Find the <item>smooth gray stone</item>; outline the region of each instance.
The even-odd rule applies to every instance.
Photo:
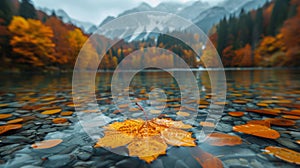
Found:
[[[16,143],[27,143],[32,141],[32,140],[28,138],[23,136],[11,135],[12,136],[7,136],[2,139],[1,142],[3,143],[7,143],[11,144]]]
[[[176,161],[175,166],[174,168],[189,168],[189,166],[181,160],[177,160],[179,161]]]
[[[31,156],[28,154],[21,154],[19,153],[15,155],[14,159],[8,161],[4,166],[4,168],[16,168],[27,165],[39,165],[40,163],[40,161],[35,159]]]
[[[152,168],[164,168],[164,167],[163,163],[161,159],[157,159],[154,161],[153,162],[150,166]]]
[[[80,168],[84,167],[88,168],[92,167],[95,163],[95,161],[86,161],[82,162],[84,161],[80,161],[76,163],[71,167],[80,167]]]
[[[1,109],[0,111],[0,115],[1,114],[11,113],[15,111],[15,109],[11,108],[4,108],[6,109]]]
[[[117,162],[115,166],[119,168],[126,168],[130,167],[134,168],[139,166],[141,162],[138,160],[134,158],[127,158],[129,159],[124,159],[118,162]]]
[[[222,123],[218,123],[216,127],[216,130],[223,132],[226,132],[227,133],[232,131],[232,126],[228,124]]]
[[[62,154],[60,155],[55,155],[48,157],[46,161],[44,162],[43,167],[51,168],[64,167],[68,167],[69,164],[75,160],[76,160],[76,157],[73,155]]]
[[[76,154],[79,159],[85,161],[89,160],[92,156],[92,153],[86,152],[79,152]]]

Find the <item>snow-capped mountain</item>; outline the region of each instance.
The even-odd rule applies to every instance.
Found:
[[[65,23],[70,23],[80,28],[86,33],[92,33],[97,29],[95,25],[93,23],[80,21],[76,19],[71,18],[65,11],[60,9],[56,10],[52,10],[47,8],[40,8],[38,9],[44,12],[48,15],[50,15],[54,12],[55,15],[59,18]]]
[[[149,11],[153,11],[166,12],[176,14],[180,16],[193,22],[199,27],[206,33],[210,30],[212,26],[220,21],[223,17],[228,17],[232,14],[237,16],[243,8],[246,12],[260,7],[269,0],[226,0],[220,3],[213,5],[206,2],[199,1],[190,2],[182,4],[183,3],[165,2],[161,3],[155,7],[151,7],[151,6],[144,2],[138,6],[129,10],[127,10],[118,15],[116,18],[123,16],[128,14],[132,14],[138,12]],[[114,30],[103,32],[103,35],[107,36],[111,38],[124,38],[123,35],[128,33],[138,31],[133,28],[127,29],[129,28],[124,29],[120,28]],[[137,39],[133,39],[133,37],[127,38],[127,40],[138,40],[147,38],[147,33],[144,33],[137,36]],[[101,26],[110,21],[116,17],[108,16],[100,25]],[[169,29],[165,31],[170,31]],[[162,25],[165,23],[161,23]],[[138,24],[142,25],[141,23]]]

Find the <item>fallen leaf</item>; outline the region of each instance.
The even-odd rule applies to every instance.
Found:
[[[250,109],[246,109],[247,112],[252,112],[262,114],[269,115],[278,116],[279,114],[280,113],[270,110],[264,110]]]
[[[169,128],[164,130],[161,133],[162,136],[166,142],[167,143],[173,146],[196,146],[195,139],[191,137],[193,133],[185,131],[179,129]]]
[[[49,140],[45,140],[40,142],[36,142],[36,143],[31,145],[32,148],[37,149],[46,149],[51,148],[58,145],[59,144],[64,140],[61,139],[53,139]]]
[[[265,103],[258,103],[255,105],[262,107],[268,107],[269,105]]]
[[[0,114],[0,119],[4,119],[12,117],[12,114]]]
[[[61,112],[60,115],[63,116],[70,116],[74,113],[71,111],[64,111],[66,112]]]
[[[300,140],[297,140],[296,143],[298,143],[300,146]]]
[[[22,122],[25,120],[22,118],[19,118],[15,119],[7,121],[7,124],[13,124]]]
[[[42,114],[47,115],[51,115],[59,113],[63,110],[59,109],[53,109],[51,110],[46,110],[41,113]]]
[[[0,104],[0,108],[7,107],[9,105],[7,104]]]
[[[246,125],[242,125],[234,126],[233,129],[234,131],[252,135],[260,137],[272,139],[276,139],[280,137],[280,135],[277,131],[272,129],[265,126],[250,124],[244,124]]]
[[[156,159],[160,155],[166,153],[167,143],[174,146],[195,146],[195,139],[191,137],[192,133],[185,131],[180,129],[187,129],[192,128],[192,126],[185,124],[181,121],[174,121],[171,119],[165,119],[153,118],[153,119],[145,121],[141,119],[132,119],[126,120],[122,122],[115,122],[104,127],[105,129],[105,136],[99,139],[94,147],[107,147],[114,148],[127,145],[128,144],[127,148],[128,148],[130,156],[136,156],[145,161],[149,163]]]
[[[230,112],[228,113],[230,116],[237,117],[242,117],[244,114],[244,112]]]
[[[221,160],[213,155],[202,150],[198,147],[193,147],[195,148],[190,148],[191,153],[192,155],[201,166],[201,167],[206,168],[223,168],[223,165]]]
[[[215,124],[211,122],[200,122],[200,125],[203,127],[215,127]]]
[[[237,145],[242,144],[242,139],[240,137],[227,134],[221,133],[211,133],[206,140],[205,143],[207,143],[212,146],[233,146]]]
[[[155,114],[159,114],[163,111],[159,110],[152,110],[154,109],[150,110],[150,113]]]
[[[187,117],[191,115],[190,114],[186,112],[180,112],[182,111],[175,113],[179,116]]]
[[[300,110],[290,110],[292,111],[282,112],[285,114],[291,115],[295,115],[300,116]]]
[[[272,154],[273,155],[278,158],[290,163],[294,163],[295,164],[300,165],[300,153],[286,148],[271,146],[269,146],[265,148],[266,153]]]
[[[66,123],[68,120],[65,118],[54,118],[52,121],[53,123],[58,124]]]
[[[245,100],[234,100],[231,102],[235,103],[240,104],[246,104],[248,102]]]
[[[166,151],[168,146],[160,136],[153,136],[149,137],[137,138],[127,146],[129,153],[130,156],[136,156],[143,160],[144,160],[148,163],[152,162],[154,160],[160,155],[166,154]]]
[[[282,117],[286,119],[299,120],[300,118],[300,116],[290,115],[282,115]]]
[[[247,124],[260,125],[265,126],[269,128],[271,127],[270,121],[262,120],[251,120],[247,122]]]
[[[11,130],[18,129],[22,128],[22,125],[20,124],[9,124],[11,125],[6,125],[0,126],[0,135]]]
[[[100,138],[94,147],[106,147],[115,148],[121,146],[127,145],[129,143],[133,140],[133,136],[117,131],[111,132],[106,130],[105,135],[103,138]]]
[[[282,126],[293,126],[297,123],[295,121],[286,119],[278,118],[267,118],[269,119],[264,119],[268,121],[269,121],[271,125]]]

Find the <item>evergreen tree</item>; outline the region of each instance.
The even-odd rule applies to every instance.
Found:
[[[273,8],[271,17],[270,22],[270,24],[268,28],[268,35],[272,35],[272,36],[276,35],[279,31],[279,30],[282,26],[284,22],[287,18],[288,16],[288,12],[290,0],[275,0],[274,8]]]
[[[8,25],[11,19],[12,19],[12,14],[13,16],[11,6],[11,0],[0,0],[0,18],[3,18],[5,22],[5,23],[3,24]]]
[[[224,18],[220,23],[217,29],[218,38],[217,43],[217,50],[219,54],[220,55],[221,55],[223,50],[224,50],[227,45],[227,40],[228,30],[228,26],[226,18]]]
[[[32,0],[22,0],[20,4],[19,13],[19,15],[27,19],[29,18],[33,19],[37,19],[37,14],[35,9],[31,1]]]

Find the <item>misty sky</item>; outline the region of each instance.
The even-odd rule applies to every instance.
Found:
[[[107,17],[108,15],[115,16],[127,9],[130,9],[137,6],[142,2],[146,2],[153,7],[157,5],[161,2],[181,2],[183,3],[191,1],[196,1],[194,0],[32,0],[32,1],[36,7],[46,7],[52,9],[62,9],[68,13],[68,15],[72,17],[81,21],[86,21],[91,22],[97,25],[101,23],[101,21]],[[206,1],[210,3],[217,3],[224,0],[201,0]]]

